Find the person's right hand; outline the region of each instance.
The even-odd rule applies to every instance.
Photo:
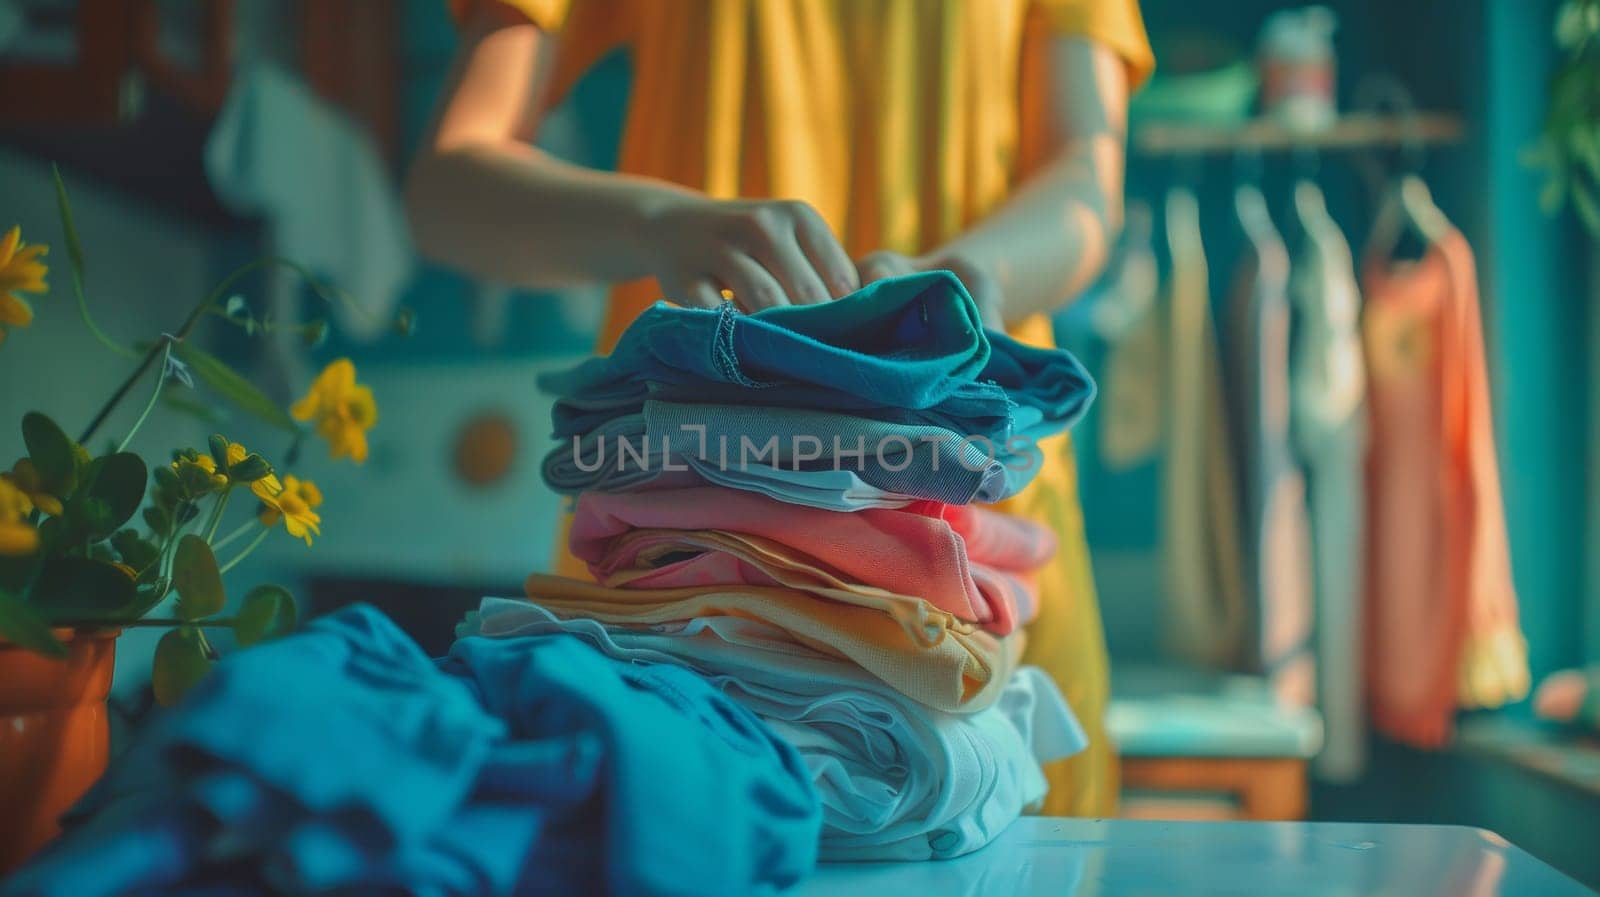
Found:
[[[667,299],[688,307],[717,307],[723,300],[722,289],[730,290],[736,302],[748,312],[788,304],[815,304],[839,298],[860,287],[856,267],[820,215],[806,203],[793,200],[715,200],[697,196],[673,202],[650,217],[644,232],[649,263]]]

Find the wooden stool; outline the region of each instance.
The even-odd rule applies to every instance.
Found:
[[[1307,761],[1321,749],[1322,719],[1314,710],[1279,704],[1261,679],[1169,669],[1119,669],[1114,670],[1114,694],[1108,713],[1108,727],[1121,755],[1124,816],[1132,818],[1197,819],[1298,820],[1305,815],[1307,789]]]

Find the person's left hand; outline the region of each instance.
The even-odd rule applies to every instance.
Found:
[[[959,253],[939,252],[914,257],[888,250],[880,250],[862,257],[855,262],[863,285],[892,277],[921,271],[938,270],[950,270],[964,284],[977,305],[984,327],[1004,330],[1004,318],[1001,306],[1001,294],[997,280],[986,268]]]

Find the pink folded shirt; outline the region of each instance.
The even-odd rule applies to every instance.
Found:
[[[793,552],[795,559],[816,566],[843,580],[920,598],[940,610],[1002,636],[1033,617],[1037,605],[1027,573],[1048,561],[1054,551],[1053,533],[1029,522],[985,509],[920,502],[905,509],[868,509],[846,513],[782,503],[754,493],[708,487],[628,493],[585,493],[579,499],[570,537],[570,549],[602,581],[638,562],[637,542],[630,551],[618,538],[638,529],[725,532],[758,537]],[[642,588],[719,585],[766,585],[771,580],[758,568],[707,550],[661,564],[648,577],[631,579],[628,586]]]
[[[1057,547],[1055,531],[1023,518],[977,506],[948,504],[934,501],[921,501],[902,508],[901,512],[917,513],[943,520],[963,539],[969,559],[985,566],[1012,573],[1029,573],[1042,567],[1054,557]]]

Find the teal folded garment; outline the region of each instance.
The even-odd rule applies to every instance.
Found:
[[[694,673],[681,668],[645,666],[609,659],[574,637],[531,636],[511,639],[467,638],[457,641],[442,667],[471,683],[489,712],[508,723],[513,739],[534,739],[571,731],[592,734],[603,747],[602,783],[589,806],[536,846],[527,878],[540,881],[540,893],[635,895],[769,894],[800,881],[816,863],[821,806],[799,755],[755,716]],[[550,882],[563,877],[572,887],[549,888]]]
[[[732,895],[773,893],[795,883],[814,866],[820,821],[817,796],[796,753],[750,713],[686,670],[645,670],[609,659],[570,636],[463,640],[442,663],[430,660],[381,613],[358,605],[312,623],[306,632],[230,655],[187,698],[141,735],[65,822],[64,836],[0,887],[3,897],[92,897],[129,894],[594,895]],[[716,857],[716,862],[683,864],[689,856]]]
[[[746,316],[727,304],[717,310],[683,309],[659,302],[641,314],[622,336],[611,355],[592,358],[567,371],[541,376],[539,385],[557,398],[553,414],[558,439],[592,432],[612,418],[640,412],[647,397],[673,401],[833,410],[900,424],[937,426],[968,436],[1002,440],[1016,434],[1014,411],[1021,406],[1038,412],[1032,436],[1038,438],[1071,425],[1093,397],[1093,383],[1069,352],[1028,347],[1004,335],[983,330],[975,304],[960,281],[947,270],[913,274],[877,282],[832,303],[766,309]]]

